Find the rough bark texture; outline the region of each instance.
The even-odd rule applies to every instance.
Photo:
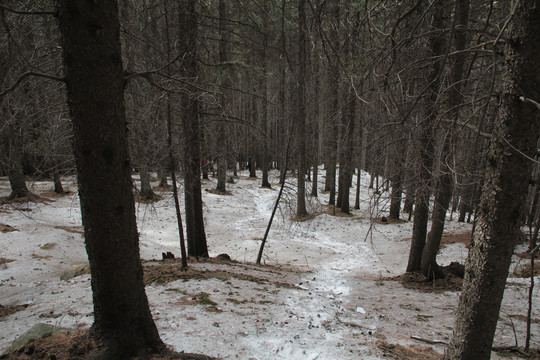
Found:
[[[414,209],[414,215],[413,232],[407,270],[409,272],[420,270],[422,254],[426,240],[429,211],[430,184],[433,161],[434,141],[434,135],[433,126],[437,117],[437,110],[435,105],[438,95],[439,87],[441,76],[442,60],[435,60],[433,63],[427,78],[427,82],[429,85],[428,92],[424,106],[426,110],[425,117],[419,126],[419,135],[417,141],[419,155],[418,179],[417,177],[418,186],[415,198],[416,205]],[[445,46],[444,34],[437,30],[442,29],[445,18],[444,3],[440,0],[433,5],[433,17],[431,27],[434,32],[428,41],[428,50],[431,56],[440,59],[444,52],[444,44]]]
[[[226,116],[226,112],[228,107],[228,100],[225,93],[226,89],[229,85],[228,55],[229,51],[228,46],[229,41],[228,36],[228,31],[226,25],[226,19],[227,9],[225,0],[219,0],[219,23],[220,31],[219,52],[219,56],[221,71],[221,76],[224,87],[221,91],[220,99],[222,115],[223,120],[217,124],[217,134],[216,143],[219,148],[217,154],[217,183],[216,190],[222,193],[226,192],[227,158]]]
[[[306,128],[305,124],[306,120],[306,35],[306,4],[305,0],[300,0],[298,5],[299,19],[299,36],[298,41],[299,49],[298,48],[299,63],[297,93],[297,134],[298,146],[297,197],[297,203],[296,216],[300,218],[307,215],[305,192],[305,184],[306,154]]]
[[[268,23],[268,2],[264,2],[263,21],[263,45],[261,51],[261,66],[262,70],[261,89],[262,94],[261,105],[261,129],[264,129],[266,135],[262,140],[261,147],[262,145],[262,158],[261,162],[262,178],[261,186],[267,188],[271,188],[271,185],[269,181],[269,164],[270,160],[269,153],[269,141],[270,128],[268,112],[268,71],[267,56],[269,24]]]
[[[500,104],[486,166],[486,174],[478,212],[478,219],[471,244],[467,261],[463,289],[458,308],[454,332],[444,359],[477,360],[489,359],[510,262],[520,227],[532,162],[520,153],[530,156],[535,153],[540,111],[536,106],[527,101],[520,100],[521,96],[536,100],[540,99],[540,53],[537,49],[540,39],[540,0],[525,0],[518,3],[506,37],[505,58],[504,86],[500,95]]]
[[[149,309],[143,282],[131,179],[124,105],[124,77],[122,68],[117,5],[115,1],[100,2],[63,0],[59,2],[59,15],[67,83],[69,105],[73,122],[74,140],[74,152],[77,166],[81,211],[85,234],[85,242],[91,268],[94,311],[93,332],[108,345],[108,351],[99,358],[118,359],[158,351],[163,347]]]
[[[444,138],[441,154],[441,160],[439,165],[440,171],[440,175],[435,196],[432,218],[432,226],[422,255],[421,268],[422,272],[429,280],[444,276],[440,270],[436,260],[445,225],[446,215],[452,197],[453,187],[453,182],[452,169],[447,165],[452,163],[454,143],[454,128],[459,115],[459,106],[462,100],[462,84],[465,59],[466,34],[465,30],[468,22],[469,7],[470,3],[469,0],[455,0],[455,8],[454,47],[454,51],[458,52],[451,62],[450,78],[451,84],[449,93],[448,106],[449,109],[448,116],[451,123],[449,130]]]
[[[182,97],[181,101],[182,113],[182,122],[184,133],[184,164],[185,188],[186,230],[189,256],[208,257],[208,251],[203,216],[200,171],[200,143],[199,104],[197,98],[197,93],[190,88]],[[180,34],[180,52],[185,54],[181,67],[181,74],[191,81],[196,81],[198,73],[197,69],[196,46],[198,19],[195,8],[196,0],[180,2],[179,14]]]
[[[54,192],[58,194],[62,194],[65,192],[62,185],[60,174],[58,170],[55,170],[53,174]]]

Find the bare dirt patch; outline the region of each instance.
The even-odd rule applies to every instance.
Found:
[[[58,229],[63,230],[70,233],[84,234],[84,231],[82,226],[64,226],[58,225],[53,227],[56,229]]]
[[[443,234],[443,236],[441,240],[441,247],[443,246],[452,244],[457,243],[462,243],[468,248],[470,244],[471,236],[471,232],[465,232],[461,233],[447,233]]]
[[[27,308],[28,306],[26,303],[25,305],[21,305],[5,306],[0,305],[0,320],[7,316],[11,315],[12,314],[23,310]]]
[[[52,199],[56,199],[72,195],[75,194],[71,191],[67,190],[65,192],[59,193],[53,191],[49,191],[43,192],[39,195],[42,197]]]
[[[6,264],[12,262],[16,260],[4,258],[0,258],[0,265]]]
[[[47,359],[64,360],[80,360],[92,358],[99,358],[99,352],[104,349],[103,345],[98,343],[90,334],[88,330],[79,330],[74,332],[60,333],[43,338],[35,340],[20,348],[10,353],[1,355],[0,359],[13,360]],[[168,360],[177,359],[184,360],[207,360],[216,359],[205,355],[177,353],[168,350],[161,354],[157,354],[144,358],[151,360]],[[139,356],[130,360],[143,360]]]
[[[196,269],[190,265],[187,269],[182,268],[181,259],[176,259],[161,261],[151,261],[145,262],[144,271],[144,281],[147,285],[152,283],[161,284],[166,284],[181,279],[200,279],[200,280],[212,278],[228,282],[231,278],[252,282],[259,284],[267,284],[271,283],[279,287],[293,288],[296,286],[289,283],[256,276],[247,274],[243,269],[241,264],[226,260],[215,259],[206,259],[205,262],[225,265],[221,269],[215,270]],[[272,269],[269,267],[265,267],[265,273]],[[235,270],[234,264],[238,264],[239,268]]]
[[[408,221],[401,219],[394,219],[386,217],[382,216],[384,217],[374,219],[374,223],[375,222],[378,224],[384,225],[395,224],[400,224],[405,223]]]
[[[53,201],[52,200],[48,198],[39,196],[35,194],[30,194],[27,196],[25,196],[12,199],[9,199],[9,197],[0,197],[0,205],[10,204],[13,205],[22,204],[26,204],[30,202],[35,203],[40,203],[49,204]]]
[[[511,275],[522,278],[527,278],[531,277],[532,268],[530,263],[527,263],[516,266],[516,267]],[[534,271],[534,275],[536,276],[540,275],[540,264],[535,264]]]
[[[139,192],[136,192],[134,195],[134,200],[139,203],[150,204],[157,202],[163,199],[164,198],[160,195],[156,193],[152,193],[152,194],[153,195],[149,196],[142,197]]]
[[[4,233],[16,231],[20,231],[19,230],[7,224],[1,224],[0,222],[0,232]]]
[[[231,191],[227,191],[223,192],[224,191],[218,191],[217,189],[213,188],[211,189],[205,189],[205,191],[216,195],[225,195],[229,196],[233,194],[232,193]]]
[[[432,348],[423,346],[416,345],[410,346],[404,346],[397,344],[392,344],[385,341],[379,341],[376,346],[381,350],[382,350],[385,358],[393,359],[406,360],[437,360],[442,358],[442,356],[434,351]]]
[[[436,293],[450,291],[461,291],[463,279],[448,273],[445,279],[437,279],[433,281],[428,281],[424,275],[419,272],[412,272],[403,274],[396,277],[385,279],[387,280],[398,281],[406,288],[416,290],[423,292],[434,292]]]

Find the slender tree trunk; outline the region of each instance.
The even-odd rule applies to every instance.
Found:
[[[445,356],[445,360],[481,360],[490,358],[493,341],[511,259],[523,215],[526,190],[529,182],[531,162],[524,156],[534,157],[540,121],[540,110],[537,104],[526,99],[540,100],[540,53],[536,47],[540,42],[540,0],[525,0],[517,3],[506,34],[504,83],[500,97],[500,104],[486,165],[485,179],[479,207],[477,221],[466,264],[465,276],[452,338]]]
[[[329,205],[336,205],[336,185],[338,146],[338,140],[339,130],[337,125],[339,109],[339,83],[340,75],[338,66],[332,66],[329,70],[330,76],[330,108],[329,123],[330,131],[327,138],[327,142],[328,159],[327,161],[325,191],[329,191]],[[330,26],[331,26],[330,34],[333,45],[336,49],[340,46],[339,30],[340,18],[340,5],[341,1],[337,0],[333,4],[330,10],[332,19]],[[338,63],[337,59],[334,60]]]
[[[306,4],[305,0],[299,0],[298,8],[299,18],[299,27],[298,50],[299,62],[297,92],[297,134],[298,146],[297,197],[297,206],[296,215],[299,219],[307,215],[305,191],[305,183],[306,157],[306,103],[306,39],[306,33],[307,29],[306,18]]]
[[[7,169],[9,182],[11,187],[11,192],[7,199],[13,200],[11,199],[33,196],[33,194],[28,190],[22,166],[22,157],[20,148],[16,138],[15,132],[12,127],[12,125],[6,122],[4,125],[4,137],[3,141],[4,152],[8,165]]]
[[[74,151],[77,168],[82,219],[85,231],[85,242],[90,264],[94,309],[94,323],[91,331],[108,346],[98,358],[126,358],[164,350],[150,312],[144,288],[142,267],[140,261],[138,236],[130,170],[124,102],[124,75],[122,64],[117,1],[99,2],[60,0],[59,5],[59,19],[67,83],[68,97],[73,124],[74,140]]]
[[[348,102],[345,106],[344,123],[344,127],[345,137],[342,161],[340,161],[339,186],[338,194],[340,200],[337,205],[343,213],[348,214],[350,213],[350,189],[352,181],[353,165],[353,148],[354,142],[353,142],[355,122],[355,96],[352,88],[349,88],[349,93],[347,97]]]
[[[58,194],[62,194],[65,192],[63,188],[61,180],[60,173],[56,168],[53,173],[54,192]]]
[[[463,72],[465,60],[463,51],[466,47],[466,29],[468,21],[469,5],[469,0],[456,0],[455,10],[454,14],[455,24],[453,31],[454,35],[454,50],[458,53],[451,64],[450,77],[452,83],[450,88],[449,101],[449,117],[451,121],[450,129],[443,140],[443,145],[441,153],[440,172],[441,173],[436,191],[432,219],[432,225],[422,257],[421,268],[424,275],[430,280],[444,275],[440,270],[436,261],[436,257],[439,250],[442,237],[448,208],[452,197],[453,183],[452,170],[448,165],[452,160],[453,156],[454,132],[453,130],[459,115],[458,107],[462,100],[462,88]]]
[[[268,178],[269,156],[269,143],[270,129],[268,117],[268,75],[267,52],[269,32],[270,31],[268,23],[269,17],[269,11],[268,2],[264,2],[264,13],[262,14],[263,20],[263,46],[261,50],[261,57],[263,73],[261,83],[262,90],[261,109],[261,129],[264,129],[265,135],[262,140],[262,158],[261,162],[262,180],[261,186],[267,188],[272,188]]]
[[[224,87],[221,91],[220,101],[223,121],[218,122],[217,127],[217,136],[216,143],[219,148],[217,154],[217,183],[216,190],[222,193],[226,193],[227,156],[226,116],[225,112],[228,111],[229,106],[227,96],[225,95],[226,89],[229,85],[230,81],[229,80],[230,71],[228,62],[229,60],[229,33],[226,25],[227,17],[227,9],[225,0],[219,0],[219,25],[220,31],[219,52],[219,56],[221,71],[221,77],[223,80]]]
[[[435,103],[437,99],[443,64],[441,59],[445,49],[445,40],[440,30],[443,29],[445,17],[445,3],[441,0],[437,0],[433,6],[433,18],[431,26],[431,30],[435,32],[428,41],[428,50],[430,55],[435,59],[427,79],[427,84],[429,84],[428,93],[424,106],[426,110],[424,114],[424,119],[419,126],[419,133],[417,142],[417,146],[419,151],[418,186],[415,198],[416,205],[414,209],[414,215],[413,232],[409,257],[407,272],[413,272],[421,269],[421,259],[426,240],[428,219],[429,215],[429,202],[431,190],[430,184],[433,163],[434,141],[434,133],[433,128],[437,115],[437,111]]]

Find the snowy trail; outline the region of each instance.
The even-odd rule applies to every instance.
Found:
[[[323,213],[329,196],[321,192],[318,200],[310,199],[310,210],[318,215],[306,221],[293,221],[294,193],[287,193],[272,225],[263,260],[266,266],[258,267],[254,263],[278,191],[260,188],[260,181],[241,176],[236,183],[228,186],[233,195],[217,195],[207,191],[216,186],[212,181],[203,182],[203,196],[206,230],[210,256],[226,253],[240,263],[227,264],[193,263],[192,267],[204,274],[217,273],[206,278],[195,277],[162,285],[152,284],[146,287],[151,309],[163,340],[179,351],[203,353],[225,359],[251,359],[262,360],[285,359],[310,360],[355,359],[378,360],[386,357],[376,344],[381,341],[407,346],[419,345],[411,336],[447,340],[451,334],[454,312],[458,299],[458,292],[423,293],[405,288],[398,282],[384,280],[403,273],[406,265],[412,222],[386,225],[371,222],[369,205],[373,195],[367,186],[368,177],[362,174],[361,210],[355,210],[350,218]],[[0,234],[0,257],[14,261],[0,264],[0,305],[27,305],[26,309],[0,320],[0,352],[17,336],[39,322],[76,328],[88,328],[92,322],[92,300],[89,275],[82,275],[66,281],[58,279],[60,274],[75,265],[87,262],[76,193],[44,204],[19,204],[13,207],[0,208],[0,222],[16,227],[19,231]],[[163,200],[151,205],[137,204],[137,212],[141,254],[144,260],[160,259],[162,251],[171,251],[178,256],[178,232],[171,193],[163,193]],[[524,323],[519,316],[524,310],[526,281],[511,278],[503,306],[503,313],[495,342],[499,345],[514,345],[514,327],[521,338]],[[466,258],[467,249],[461,244],[454,244],[443,249],[439,257],[441,264]],[[470,225],[447,222],[447,231],[462,232],[470,229]],[[0,195],[9,194],[9,185],[6,179],[0,179]],[[50,183],[35,183],[35,192],[50,190]],[[197,301],[203,293],[216,305],[201,304]],[[533,333],[540,331],[540,324],[533,323]],[[535,307],[533,318],[539,318],[539,306]],[[440,345],[432,345],[440,353],[445,349]],[[290,192],[295,183],[292,178],[287,188]],[[538,287],[535,293],[535,305],[540,291]],[[538,346],[539,339],[533,338],[533,346]],[[76,183],[73,179],[69,185],[73,190]],[[276,173],[271,181],[278,182]]]

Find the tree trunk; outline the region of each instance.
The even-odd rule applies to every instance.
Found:
[[[184,133],[184,165],[185,189],[186,230],[189,256],[202,257],[208,257],[208,251],[203,216],[200,171],[200,134],[198,94],[190,88],[182,95],[181,104],[183,117],[182,122]],[[197,66],[197,51],[196,47],[197,37],[198,17],[195,8],[196,0],[189,0],[180,3],[179,13],[180,35],[180,41],[179,48],[180,52],[185,54],[181,67],[181,74],[191,81],[196,81],[198,75]]]
[[[339,66],[331,66],[329,72],[331,77],[330,86],[330,93],[331,99],[329,99],[330,105],[329,123],[330,131],[327,138],[328,157],[327,161],[325,190],[329,192],[329,205],[336,205],[336,182],[338,147],[338,127],[337,125],[339,109]],[[330,33],[331,41],[336,49],[339,48],[340,41],[339,36],[340,12],[340,1],[335,1],[330,9],[332,20]],[[337,64],[339,59],[334,59]]]
[[[62,194],[65,192],[63,188],[61,180],[59,171],[56,168],[53,173],[54,192],[58,194]]]
[[[263,72],[261,82],[262,91],[261,108],[261,127],[265,132],[262,142],[262,158],[261,162],[262,178],[261,186],[267,188],[272,188],[268,178],[269,156],[270,129],[268,115],[268,74],[267,53],[269,32],[268,17],[269,11],[268,2],[264,2],[264,11],[262,15],[263,19],[263,45],[261,51],[262,70]]]
[[[428,40],[428,49],[429,53],[433,58],[438,59],[433,61],[431,69],[427,79],[428,89],[428,94],[424,106],[425,108],[424,119],[419,126],[419,133],[417,145],[419,151],[418,176],[417,181],[419,185],[415,196],[416,204],[414,211],[413,233],[412,237],[408,263],[406,272],[413,272],[421,269],[421,259],[426,240],[428,219],[429,215],[429,202],[431,190],[430,186],[432,167],[433,166],[434,136],[433,126],[437,117],[437,111],[435,103],[437,99],[443,64],[441,58],[444,53],[445,47],[445,40],[440,30],[444,27],[445,13],[445,5],[442,0],[437,0],[433,7],[434,12],[431,27],[434,34]]]
[[[6,161],[8,165],[7,170],[9,180],[11,188],[11,192],[8,198],[9,200],[26,197],[34,196],[27,188],[22,166],[22,155],[17,141],[15,132],[11,125],[6,121],[5,125],[3,142]]]
[[[353,139],[354,135],[355,119],[355,96],[353,88],[348,89],[347,103],[345,107],[344,121],[343,126],[345,139],[344,141],[342,161],[340,161],[339,184],[339,188],[338,192],[339,196],[339,201],[337,205],[343,213],[348,214],[350,213],[350,189],[352,181],[353,165],[353,147],[354,143]]]
[[[108,346],[98,358],[126,358],[164,350],[150,312],[144,287],[130,170],[124,103],[124,74],[122,66],[117,1],[99,2],[61,0],[59,4],[59,20],[63,46],[69,105],[73,123],[74,141],[74,151],[77,168],[82,219],[85,231],[85,242],[90,264],[94,309],[94,323],[91,331]]]
[[[296,117],[297,127],[298,151],[297,192],[297,204],[296,215],[299,219],[307,215],[305,191],[305,184],[306,154],[306,133],[305,129],[306,117],[306,53],[306,33],[307,29],[306,18],[306,4],[305,0],[299,0],[298,8],[299,20],[298,56],[299,62],[297,92],[297,113]]]
[[[229,105],[228,103],[228,99],[225,93],[230,83],[229,79],[230,71],[228,62],[229,60],[229,50],[228,46],[229,42],[228,35],[228,30],[226,26],[227,16],[226,0],[219,0],[219,26],[220,30],[219,53],[219,57],[222,83],[223,87],[220,93],[220,99],[222,115],[222,121],[219,121],[217,125],[217,134],[216,143],[218,147],[217,156],[217,183],[216,190],[222,193],[226,193],[227,156],[226,118]]]
[[[454,51],[458,52],[451,64],[450,75],[451,84],[448,105],[449,110],[448,117],[451,122],[450,129],[444,138],[441,153],[440,172],[440,176],[436,193],[432,217],[432,225],[422,257],[421,265],[421,269],[424,275],[430,280],[445,276],[440,270],[436,260],[445,225],[446,215],[452,196],[453,185],[452,170],[447,164],[452,163],[454,143],[454,128],[459,116],[459,106],[463,97],[462,85],[465,56],[463,51],[466,47],[466,34],[465,30],[468,22],[469,6],[469,0],[456,0],[454,20],[455,18],[455,26],[453,27],[454,39]]]
[[[537,49],[540,39],[540,0],[526,0],[516,3],[515,12],[511,19],[505,43],[505,71],[503,75],[504,85],[499,97],[500,104],[486,165],[485,179],[478,212],[478,218],[472,240],[467,261],[462,293],[458,307],[454,331],[444,359],[477,360],[489,359],[510,263],[522,219],[524,202],[532,164],[524,155],[534,157],[540,119],[540,110],[528,98],[538,101],[540,97],[540,67],[540,53]]]

